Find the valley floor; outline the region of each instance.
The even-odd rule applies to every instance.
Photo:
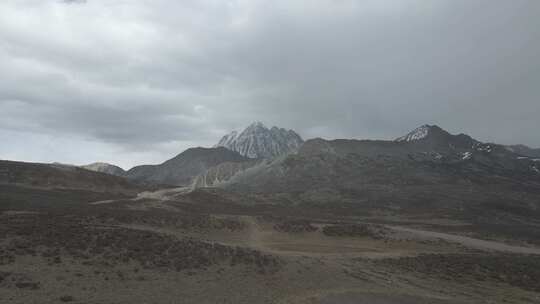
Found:
[[[195,203],[181,194],[166,196],[162,192],[154,196],[147,194],[137,199],[102,201],[98,204],[84,203],[72,208],[35,208],[31,207],[3,209],[0,218],[0,303],[314,303],[327,304],[367,303],[540,303],[540,248],[528,242],[508,242],[494,233],[489,241],[467,231],[468,223],[431,217],[425,221],[407,218],[389,220],[382,217],[339,217],[321,214],[305,216],[296,214],[288,216],[256,207],[229,206],[224,212],[221,205]]]

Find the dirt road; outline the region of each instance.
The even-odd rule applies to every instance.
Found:
[[[422,237],[440,239],[461,244],[467,247],[483,250],[507,252],[521,254],[531,254],[540,255],[540,248],[536,248],[517,246],[506,244],[500,242],[483,240],[473,238],[469,237],[444,233],[395,226],[386,226],[391,229],[400,232],[405,232]]]

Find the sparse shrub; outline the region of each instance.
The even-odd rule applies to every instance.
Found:
[[[65,302],[70,302],[74,301],[74,297],[67,295],[60,297],[60,301]]]
[[[374,225],[362,224],[336,224],[334,225],[329,225],[325,226],[322,230],[324,234],[328,236],[339,237],[339,236],[346,237],[370,237],[376,239],[380,239],[384,238],[385,232],[383,228]]]
[[[289,221],[285,221],[274,225],[274,229],[281,232],[293,233],[312,232],[316,231],[319,229],[318,228],[312,225],[309,221],[305,220],[291,220]]]
[[[20,230],[25,231],[24,242],[17,242],[2,249],[6,252],[17,249],[17,245],[22,244],[33,247],[43,257],[52,263],[61,263],[62,257],[68,256],[90,265],[112,266],[128,263],[132,261],[137,262],[144,268],[159,268],[180,271],[191,269],[203,269],[213,264],[224,263],[252,265],[259,268],[264,267],[270,267],[274,268],[279,264],[274,257],[266,256],[255,250],[206,242],[189,238],[178,239],[178,238],[153,232],[113,227],[94,227],[83,224],[75,217],[64,218],[58,217],[51,219],[45,216],[36,215],[35,217],[28,217],[18,222],[0,223],[0,230],[9,230],[9,234],[18,234]],[[237,227],[234,221],[230,222],[218,220],[218,222]],[[269,263],[266,259],[274,261]],[[29,226],[33,229],[27,230]]]

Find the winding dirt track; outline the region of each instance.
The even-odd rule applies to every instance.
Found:
[[[527,247],[517,246],[506,244],[500,242],[483,240],[462,236],[437,232],[394,226],[386,226],[389,228],[399,232],[407,232],[422,237],[431,238],[435,238],[457,243],[461,244],[467,247],[483,250],[506,252],[521,254],[531,254],[540,255],[540,249]]]
[[[126,200],[135,201],[146,199],[165,201],[175,196],[180,194],[187,193],[192,189],[188,187],[179,187],[177,188],[171,188],[163,189],[155,191],[145,191],[137,194],[137,196],[133,198],[127,199]],[[89,203],[91,205],[95,205],[108,204],[117,202],[122,201],[126,201],[124,200],[113,199],[115,200],[107,200],[97,201]]]

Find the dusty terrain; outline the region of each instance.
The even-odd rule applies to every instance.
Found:
[[[316,209],[304,210],[274,206],[235,204],[230,197],[190,193],[180,189],[143,194],[134,199],[108,200],[84,200],[81,193],[71,194],[72,204],[33,203],[41,193],[19,198],[28,202],[17,207],[12,204],[3,206],[0,220],[0,303],[334,303],[538,303],[540,299],[540,248],[525,239],[510,242],[495,232],[490,238],[481,238],[476,224],[442,218],[415,216],[398,218],[372,214],[364,216],[343,215]]]

